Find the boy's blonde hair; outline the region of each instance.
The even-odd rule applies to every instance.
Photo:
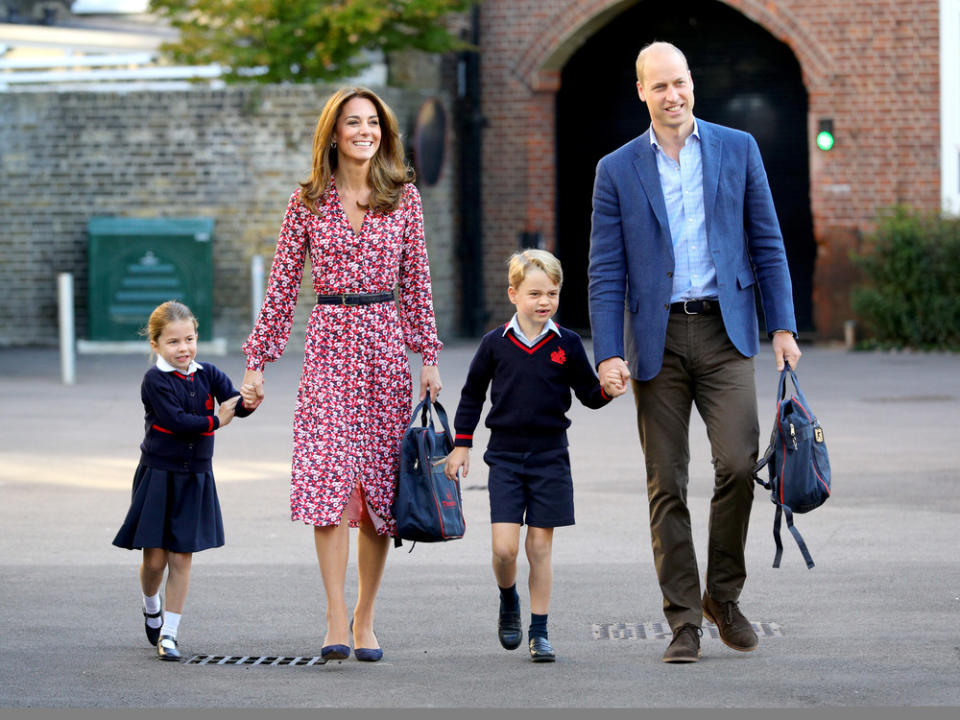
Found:
[[[518,288],[524,280],[531,268],[542,270],[557,286],[562,286],[563,278],[563,271],[559,260],[552,254],[546,250],[528,248],[512,255],[508,262],[508,278],[510,287]]]

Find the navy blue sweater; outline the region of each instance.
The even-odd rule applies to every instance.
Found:
[[[146,372],[141,385],[141,396],[145,411],[145,436],[141,446],[141,464],[158,469],[186,472],[210,472],[214,446],[214,432],[221,425],[215,411],[215,401],[221,403],[239,394],[227,375],[209,363],[203,363],[201,369],[189,375],[174,372],[164,372],[155,366]],[[245,408],[240,398],[236,406],[236,417],[247,417],[253,410]]]
[[[571,406],[571,389],[585,406],[597,409],[609,402],[588,359],[580,337],[570,329],[560,328],[561,336],[553,332],[530,349],[510,331],[505,334],[503,325],[484,335],[470,366],[455,418],[455,445],[471,447],[474,431],[479,421],[489,384],[491,404],[485,424],[492,431],[488,449],[519,451],[547,450],[567,445],[566,430],[571,424],[565,414]]]

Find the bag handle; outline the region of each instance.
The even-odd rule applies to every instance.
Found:
[[[789,374],[791,380],[796,394],[800,399],[804,405],[808,405],[806,399],[799,385],[799,382],[796,374],[787,361],[784,361],[784,367],[780,374],[778,389],[778,403],[786,398],[786,379]]]
[[[415,426],[417,415],[421,414],[421,426],[425,428],[428,424],[433,425],[433,416],[432,409],[435,408],[443,429],[447,436],[453,443],[453,436],[450,431],[447,415],[445,410],[439,401],[431,401],[429,390],[422,401],[414,408],[409,425],[411,427]]]

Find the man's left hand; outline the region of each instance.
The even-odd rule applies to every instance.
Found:
[[[778,331],[773,335],[772,344],[778,371],[783,371],[785,362],[789,364],[792,369],[796,369],[802,354],[796,341],[792,333],[788,331]]]

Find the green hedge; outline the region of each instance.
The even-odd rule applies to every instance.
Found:
[[[960,349],[960,219],[898,206],[883,214],[873,235],[868,238],[867,251],[854,255],[853,261],[864,273],[865,281],[852,291],[853,308],[863,326],[864,345],[868,347],[907,347],[919,349]]]

